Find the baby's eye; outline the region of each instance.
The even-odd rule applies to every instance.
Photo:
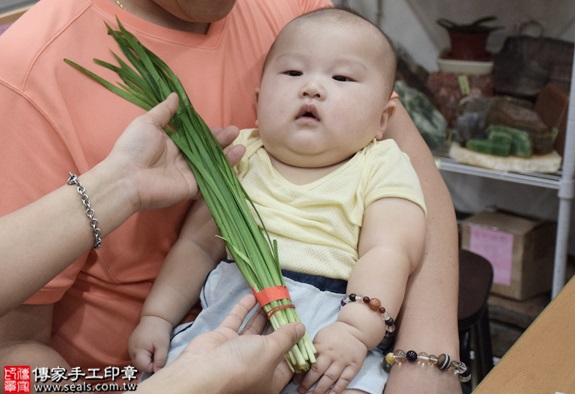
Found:
[[[289,71],[285,71],[284,74],[295,77],[303,75],[304,74],[300,71],[294,70],[287,70]]]
[[[332,78],[337,81],[344,82],[352,82],[355,81],[351,78],[343,75],[334,75]]]

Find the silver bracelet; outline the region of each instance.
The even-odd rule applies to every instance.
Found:
[[[69,171],[69,177],[67,181],[67,185],[77,185],[76,191],[80,194],[82,202],[86,209],[86,215],[90,221],[90,225],[92,229],[93,235],[95,240],[94,245],[94,249],[100,249],[102,244],[101,231],[98,226],[98,222],[95,216],[94,211],[91,207],[88,196],[85,191],[85,189],[80,182],[77,176]]]

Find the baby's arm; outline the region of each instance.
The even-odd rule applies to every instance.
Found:
[[[409,275],[414,271],[422,255],[425,233],[425,214],[419,206],[407,200],[395,198],[386,198],[377,201],[368,207],[365,214],[358,247],[359,259],[352,271],[347,288],[348,294],[354,293],[379,299],[390,315],[395,319],[401,307]],[[303,389],[308,389],[318,380],[314,393],[325,393],[334,382],[333,393],[341,393],[361,368],[368,350],[377,346],[384,338],[386,326],[380,312],[372,310],[362,302],[351,302],[341,309],[337,321],[321,330],[313,340],[318,352],[317,362],[303,380],[301,385]]]
[[[185,316],[198,301],[201,288],[206,277],[218,261],[225,256],[225,246],[223,241],[215,235],[219,234],[217,227],[204,201],[200,200],[193,203],[183,225],[178,239],[168,254],[165,262],[142,308],[140,323],[133,332],[129,340],[129,352],[136,368],[141,371],[153,372],[163,367],[166,361],[171,331]]]

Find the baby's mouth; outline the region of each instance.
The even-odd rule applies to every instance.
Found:
[[[317,110],[314,105],[308,104],[304,104],[300,109],[296,117],[296,119],[304,118],[308,118],[317,120],[319,121],[320,119]]]

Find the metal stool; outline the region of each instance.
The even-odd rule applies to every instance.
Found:
[[[493,280],[493,269],[491,263],[483,257],[475,253],[465,250],[459,250],[459,289],[458,322],[460,341],[460,353],[461,361],[465,362],[471,369],[473,379],[467,383],[469,388],[473,389],[487,374],[493,367],[493,359],[489,318],[488,311],[488,300]],[[474,353],[474,359],[471,361],[471,349]]]

